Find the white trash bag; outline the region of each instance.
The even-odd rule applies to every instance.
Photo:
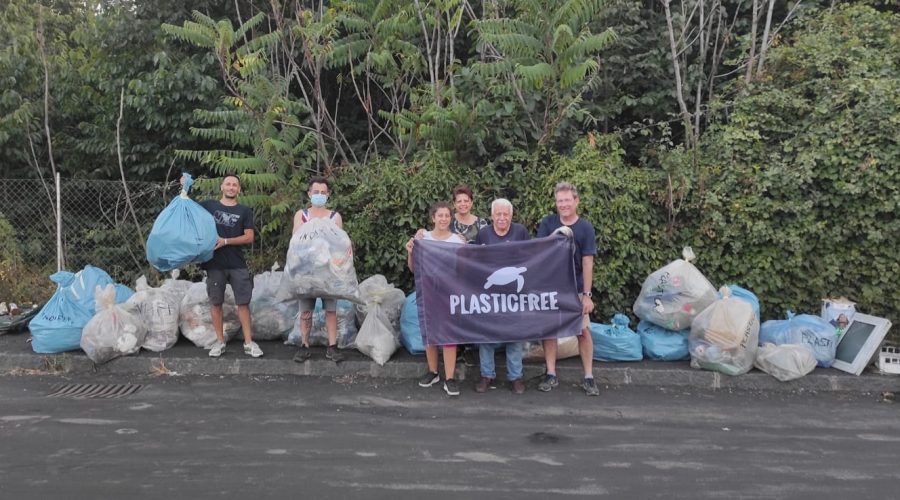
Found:
[[[730,375],[739,375],[747,372],[752,368],[758,347],[759,325],[753,307],[749,302],[733,296],[729,287],[722,287],[719,292],[722,298],[715,301],[695,318],[692,324],[689,339],[689,349],[692,367],[717,371]]]
[[[181,280],[177,278],[180,276],[180,270],[176,269],[171,271],[170,278],[163,281],[160,287],[174,294],[179,304],[183,299],[185,295],[194,283],[186,280]]]
[[[771,343],[767,343],[759,347],[754,363],[755,367],[783,382],[800,378],[812,372],[817,367],[817,359],[810,349],[803,345],[793,344],[776,345]]]
[[[305,298],[336,298],[359,302],[358,282],[353,262],[352,244],[347,234],[330,219],[314,218],[303,224],[291,239],[288,250],[284,274],[277,297],[282,300]]]
[[[174,290],[163,288],[150,288],[144,275],[137,279],[135,286],[135,293],[128,300],[125,305],[131,313],[136,315],[147,329],[147,333],[142,344],[143,348],[153,351],[158,352],[171,348],[178,341],[178,326],[180,302],[180,298]]]
[[[299,310],[299,304],[296,299],[278,300],[276,297],[284,272],[278,271],[279,265],[276,261],[270,271],[255,275],[252,296],[249,306],[251,312],[253,335],[254,340],[279,340],[284,338],[291,332]]]
[[[179,310],[179,326],[183,335],[190,340],[197,346],[208,350],[216,343],[217,339],[212,323],[211,306],[209,301],[205,282],[195,283],[189,288],[182,301]],[[226,341],[230,341],[241,329],[233,292],[230,285],[226,285],[225,300],[223,307],[223,325]]]
[[[122,305],[115,305],[116,293],[115,285],[109,284],[104,287],[96,286],[95,291],[96,314],[88,321],[83,330],[80,343],[81,348],[94,363],[101,364],[120,356],[132,354],[139,350],[146,334],[146,329],[141,319],[131,313]]]
[[[399,318],[406,297],[403,291],[394,287],[381,275],[374,275],[359,285],[360,296],[365,305],[357,305],[357,316],[361,323],[356,339],[356,348],[382,366],[387,362],[399,346]]]
[[[691,247],[684,247],[683,252],[683,259],[676,260],[651,274],[644,282],[640,293],[633,306],[633,311],[639,318],[650,322],[669,330],[677,331],[689,328],[698,314],[716,300],[716,290],[709,281],[691,262],[695,257]]]

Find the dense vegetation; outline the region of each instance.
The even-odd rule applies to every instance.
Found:
[[[471,2],[462,0],[301,1],[272,2],[9,0],[0,14],[0,178],[48,177],[57,170],[67,177],[164,181],[185,168],[208,178],[200,187],[212,193],[217,174],[240,172],[247,202],[255,207],[264,244],[254,255],[254,265],[263,270],[285,252],[291,213],[302,205],[308,177],[319,172],[335,178],[336,202],[356,247],[360,277],[380,273],[409,290],[401,242],[426,222],[426,207],[464,181],[477,191],[477,212],[484,215],[493,196],[508,196],[516,206],[515,218],[531,228],[552,208],[551,185],[569,179],[581,188],[581,213],[597,226],[600,252],[595,281],[599,320],[629,309],[645,276],[691,244],[698,255],[697,264],[715,284],[738,283],[759,294],[765,318],[788,310],[815,311],[821,297],[844,294],[860,302],[860,310],[900,320],[900,290],[892,280],[898,275],[900,127],[900,19],[893,2],[780,2],[716,0],[568,0]]]

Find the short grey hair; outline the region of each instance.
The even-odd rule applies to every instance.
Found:
[[[554,190],[554,195],[558,193],[563,191],[567,191],[571,192],[574,198],[578,198],[578,194],[577,189],[573,183],[563,181],[556,184]]]
[[[513,211],[512,203],[508,200],[504,198],[498,198],[493,200],[491,204],[491,214],[495,213],[495,211],[501,208],[509,208],[511,215]]]

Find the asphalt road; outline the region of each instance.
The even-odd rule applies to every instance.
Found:
[[[532,381],[525,396],[514,396],[502,386],[483,395],[472,392],[472,381],[465,382],[460,398],[448,399],[439,388],[421,389],[412,380],[390,381],[363,378],[257,377],[163,377],[138,379],[104,376],[70,378],[8,375],[0,377],[0,499],[315,498],[595,498],[859,499],[900,497],[900,405],[880,394],[740,393],[626,387],[603,390],[600,398],[587,398],[570,383],[549,394],[536,392]],[[145,387],[127,398],[78,400],[47,396],[59,383],[138,383]]]

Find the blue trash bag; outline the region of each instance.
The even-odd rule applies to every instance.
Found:
[[[667,361],[690,360],[688,338],[691,330],[674,331],[665,329],[648,321],[641,320],[637,327],[637,332],[640,337],[644,356],[649,359],[659,361]]]
[[[642,352],[641,338],[635,332],[628,328],[630,321],[626,315],[617,312],[612,319],[612,325],[606,325],[591,323],[591,332],[593,343],[593,359],[600,361],[639,361],[643,359]]]
[[[120,304],[125,302],[136,292],[124,284],[120,284],[116,283],[115,286],[116,293],[115,298],[115,303]]]
[[[752,292],[735,284],[727,285],[730,290],[733,297],[743,300],[749,303],[752,307],[757,320],[759,323],[760,317],[760,304],[757,296]],[[718,298],[721,299],[721,294],[717,294]]]
[[[804,345],[812,351],[817,361],[817,366],[826,368],[831,366],[835,358],[838,341],[838,333],[835,327],[821,317],[807,314],[795,315],[788,310],[786,320],[769,320],[762,323],[759,336],[759,346],[769,342],[776,345],[789,344],[795,344]]]
[[[218,236],[214,218],[204,207],[189,198],[187,194],[193,181],[189,174],[184,174],[185,181],[180,195],[174,198],[160,214],[154,223],[147,241],[147,258],[151,265],[161,272],[166,272],[193,263],[201,263],[212,259]]]
[[[401,311],[400,326],[400,341],[404,348],[410,353],[414,355],[421,355],[425,353],[425,348],[421,333],[416,302],[416,291],[408,295]]]
[[[81,333],[83,328],[95,313],[94,291],[96,286],[104,286],[113,282],[107,273],[101,269],[89,265],[77,273],[61,271],[51,275],[50,279],[58,285],[56,292],[29,325],[32,336],[32,347],[35,353],[56,353],[80,349]]]

